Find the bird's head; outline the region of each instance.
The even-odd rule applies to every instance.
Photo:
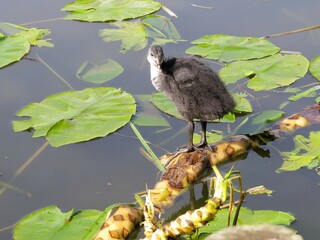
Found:
[[[162,48],[158,45],[154,45],[149,48],[149,49],[147,58],[150,64],[160,69],[163,61],[164,56]]]

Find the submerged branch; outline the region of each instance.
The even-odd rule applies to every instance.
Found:
[[[66,80],[57,72],[47,63],[38,55],[37,56],[37,60],[50,70],[53,74],[65,84],[69,89],[74,90],[74,89],[68,81]]]
[[[320,25],[315,25],[317,26],[313,26],[304,28],[291,31],[275,34],[273,34],[262,37],[260,38],[262,39],[274,37],[276,37],[292,34],[298,33],[302,32],[307,31],[318,29],[320,28]]]

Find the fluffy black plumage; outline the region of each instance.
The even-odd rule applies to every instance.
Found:
[[[221,118],[236,106],[233,99],[216,73],[204,62],[194,58],[188,57],[181,57],[164,59],[163,51],[161,47],[156,45],[150,47],[148,54],[148,61],[150,62],[151,80],[156,89],[163,92],[169,97],[183,117],[189,122],[189,137],[186,151],[193,151],[193,143],[192,139],[194,128],[194,119],[199,119],[202,127],[201,132],[202,139],[200,146],[207,145],[205,132],[207,121]]]

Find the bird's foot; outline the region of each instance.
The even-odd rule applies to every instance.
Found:
[[[172,154],[168,160],[165,165],[165,167],[168,166],[169,163],[175,158],[179,155],[183,153],[187,153],[196,151],[197,152],[201,153],[201,151],[197,146],[193,145],[191,147],[187,147],[187,146],[179,148],[173,153]]]
[[[201,142],[200,144],[194,145],[196,146],[194,147],[199,149],[200,148],[204,148],[210,151],[213,151],[210,145],[206,142]]]
[[[176,152],[174,152],[179,154],[182,153],[186,153],[190,152],[197,151],[196,147],[193,145],[191,146],[185,146],[177,148]]]

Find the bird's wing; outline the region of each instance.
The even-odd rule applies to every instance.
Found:
[[[198,80],[197,70],[192,66],[192,62],[184,61],[183,60],[185,59],[179,59],[179,61],[176,61],[175,65],[174,65],[172,73],[175,80],[179,86],[179,88],[188,88],[193,86]]]

